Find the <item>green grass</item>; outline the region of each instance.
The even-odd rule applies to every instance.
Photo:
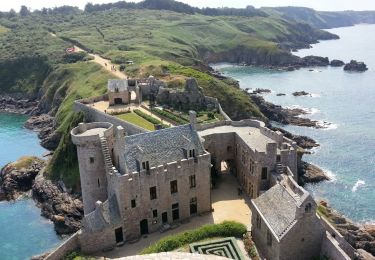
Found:
[[[159,241],[147,248],[141,251],[141,254],[147,254],[165,252],[172,251],[178,248],[183,247],[191,243],[201,241],[205,239],[217,237],[233,237],[242,238],[242,236],[246,231],[246,226],[240,223],[233,221],[225,221],[220,224],[215,224],[205,225],[195,230],[188,231],[165,237]]]
[[[138,126],[143,128],[147,130],[154,131],[155,129],[153,124],[140,116],[132,112],[128,113],[122,114],[121,115],[117,115],[115,116],[123,120],[131,123]]]

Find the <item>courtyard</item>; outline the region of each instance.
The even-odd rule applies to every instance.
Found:
[[[250,203],[250,199],[244,195],[238,196],[238,183],[236,179],[233,175],[223,172],[225,173],[220,174],[215,186],[211,193],[212,205],[213,211],[203,215],[194,217],[178,226],[163,233],[157,232],[142,237],[139,241],[132,244],[131,243],[127,243],[120,247],[117,247],[113,250],[95,255],[99,257],[117,258],[135,255],[145,248],[156,242],[166,236],[176,234],[188,230],[192,230],[207,224],[215,224],[223,222],[225,220],[233,220],[245,224],[250,231],[251,227],[251,212],[249,207]],[[242,250],[243,244],[239,243]]]

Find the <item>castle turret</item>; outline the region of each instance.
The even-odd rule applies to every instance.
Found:
[[[72,140],[77,147],[77,152],[79,164],[80,178],[84,210],[85,215],[95,210],[95,204],[98,200],[104,202],[107,198],[107,179],[106,174],[105,161],[101,139],[109,139],[113,138],[113,125],[109,123],[99,122],[93,123],[80,123],[78,127],[74,128],[71,132]]]

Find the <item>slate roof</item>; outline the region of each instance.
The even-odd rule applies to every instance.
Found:
[[[85,215],[84,222],[83,226],[88,229],[92,231],[97,231],[102,230],[107,227],[119,224],[121,221],[120,211],[118,205],[117,200],[115,195],[112,195],[111,197],[102,204],[102,210],[100,211],[96,210],[92,212],[87,215]]]
[[[111,92],[115,92],[115,89],[118,88],[118,91],[126,91],[128,88],[127,82],[126,80],[116,79],[111,79],[109,80],[108,81],[108,90]]]
[[[252,201],[256,206],[277,236],[280,238],[284,235],[284,231],[294,223],[296,214],[297,208],[298,203],[282,185],[277,184],[271,188],[260,196]]]
[[[152,132],[144,133],[125,137],[125,148],[123,155],[125,158],[125,167],[129,173],[139,171],[139,163],[145,161],[149,161],[150,168],[176,161],[181,160],[186,158],[186,149],[195,149],[195,155],[197,156],[205,153],[203,146],[196,131],[193,130],[189,124],[187,125],[173,127]]]

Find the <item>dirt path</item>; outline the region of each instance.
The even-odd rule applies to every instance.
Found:
[[[124,73],[119,71],[119,69],[117,65],[113,64],[110,60],[106,59],[103,58],[96,54],[89,53],[87,54],[95,59],[89,62],[94,62],[100,65],[106,70],[118,78],[123,79],[127,78],[127,75]],[[74,45],[75,52],[86,52],[86,53],[88,52],[79,47]],[[50,31],[50,35],[53,37],[58,37],[57,35],[51,32]],[[115,71],[111,70],[112,66],[115,66]]]

